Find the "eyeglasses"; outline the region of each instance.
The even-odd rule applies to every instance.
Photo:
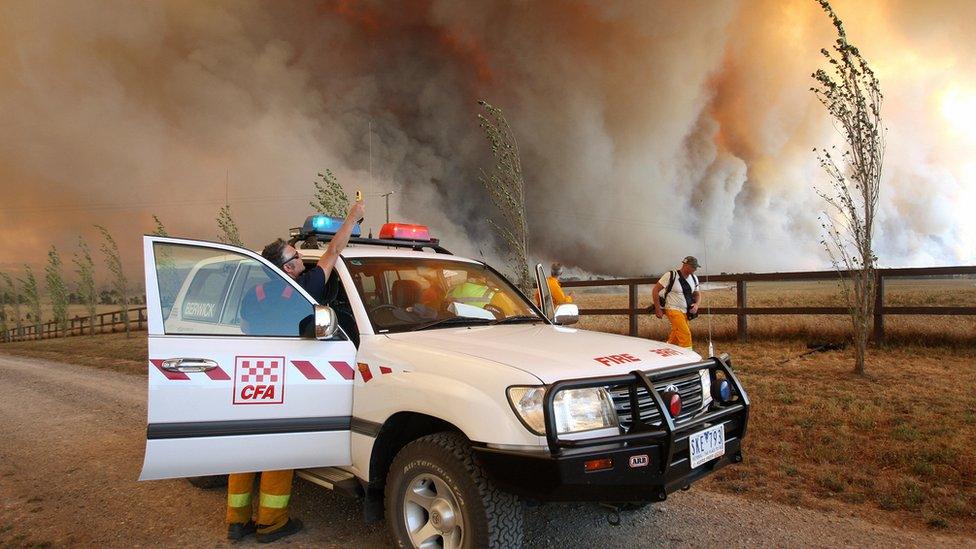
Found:
[[[296,259],[300,259],[300,255],[297,251],[293,256],[286,260],[281,263],[281,267],[283,267],[288,263]]]

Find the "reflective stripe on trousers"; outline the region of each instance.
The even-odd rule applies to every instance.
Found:
[[[257,513],[254,519],[255,523],[263,527],[258,530],[264,534],[284,526],[288,519],[288,507],[293,477],[293,470],[267,471],[261,473],[259,493],[259,503]],[[245,523],[252,518],[251,496],[256,473],[235,473],[228,476],[228,492],[227,523]]]

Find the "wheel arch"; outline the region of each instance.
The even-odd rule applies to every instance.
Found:
[[[392,415],[382,425],[372,446],[369,469],[369,482],[371,486],[383,487],[389,467],[397,453],[405,446],[411,442],[421,437],[439,432],[456,432],[464,435],[463,431],[452,423],[430,415],[418,412],[404,411]]]

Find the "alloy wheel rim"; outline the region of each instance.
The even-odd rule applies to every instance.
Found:
[[[462,547],[464,535],[464,524],[457,497],[445,481],[437,475],[429,473],[423,473],[411,478],[403,497],[403,519],[413,547],[421,549],[432,549],[437,548],[454,549]]]

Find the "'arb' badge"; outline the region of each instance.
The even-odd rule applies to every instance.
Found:
[[[270,357],[238,356],[235,363],[234,394],[233,404],[283,404],[284,390],[284,357]]]

